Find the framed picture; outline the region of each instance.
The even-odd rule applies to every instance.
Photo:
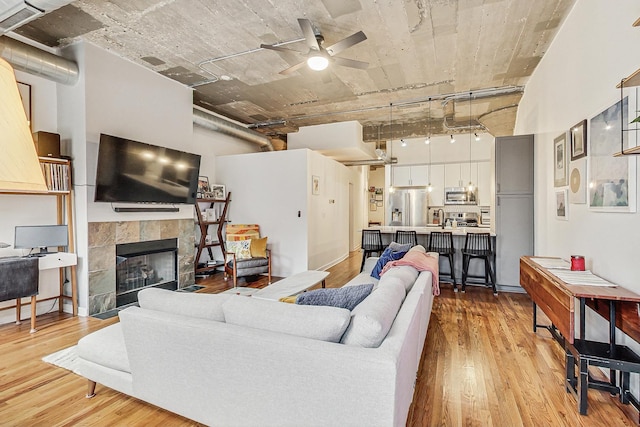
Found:
[[[372,211],[377,211],[377,207],[375,201],[374,201],[369,204],[369,210]]]
[[[226,190],[224,185],[216,184],[212,184],[210,188],[211,194],[211,195],[213,199],[222,200],[226,198]]]
[[[570,134],[571,142],[571,160],[574,161],[581,158],[585,157],[587,154],[587,120],[583,120],[571,128]]]
[[[629,133],[620,131],[624,123],[625,128],[629,122],[629,105],[636,105],[626,97],[595,116],[590,121],[590,153],[588,159],[588,205],[591,210],[605,212],[636,212],[636,156],[628,156],[614,157],[613,154],[620,151],[621,143],[619,135],[623,134],[623,144],[628,143]]]
[[[320,178],[321,177],[313,175],[312,178],[312,194],[315,195],[319,195],[320,193],[319,188],[320,182],[319,184]]]
[[[586,158],[584,158],[570,162],[569,183],[569,201],[573,204],[586,204]]]
[[[197,197],[201,198],[206,196],[209,192],[209,182],[208,177],[204,176],[199,176],[198,178]]]
[[[376,206],[379,207],[383,207],[383,201],[380,200],[379,202],[377,199],[376,204]]]
[[[568,183],[566,145],[567,136],[565,132],[554,139],[554,187],[559,187],[566,186]]]
[[[32,117],[31,96],[31,85],[25,83],[17,82],[18,90],[21,97],[26,116],[30,129],[33,130],[32,122],[31,115]]]
[[[376,194],[375,196],[375,200],[378,201],[383,201],[383,195],[381,194]]]
[[[555,200],[556,218],[562,220],[568,220],[568,213],[567,194],[567,190],[560,190],[555,192]]]

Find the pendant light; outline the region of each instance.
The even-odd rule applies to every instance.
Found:
[[[472,92],[470,92],[469,95],[469,180],[468,189],[469,193],[474,191],[474,186],[471,180],[471,143],[472,137],[471,116],[471,106]]]
[[[429,98],[428,112],[427,127],[427,136],[424,143],[428,145],[429,158],[428,173],[427,179],[428,177],[428,183],[427,190],[429,193],[432,192],[433,188],[430,180],[431,164],[431,154],[430,135],[430,131],[431,109],[431,98]]]

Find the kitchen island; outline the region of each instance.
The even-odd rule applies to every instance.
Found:
[[[490,233],[494,252],[495,252],[496,234],[488,227],[476,226],[478,227],[446,227],[443,229],[438,225],[431,225],[427,226],[416,227],[404,226],[378,226],[368,227],[368,229],[377,230],[381,231],[383,245],[387,246],[393,241],[396,231],[416,231],[418,244],[428,248],[430,232],[452,232],[455,251],[454,260],[454,265],[456,280],[456,284],[461,284],[462,280],[462,256],[461,251],[464,247],[466,235],[473,233]],[[472,261],[469,266],[469,275],[480,275],[484,274],[484,264],[478,261]],[[449,271],[449,264],[445,257],[440,257],[440,267],[446,275]],[[491,266],[496,272],[495,255]]]

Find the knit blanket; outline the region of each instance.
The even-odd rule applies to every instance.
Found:
[[[432,293],[436,296],[440,294],[439,281],[439,272],[438,259],[428,254],[417,251],[409,251],[404,257],[398,260],[388,262],[384,267],[380,275],[384,275],[390,268],[397,266],[411,266],[420,272],[425,271],[430,271],[432,274]]]

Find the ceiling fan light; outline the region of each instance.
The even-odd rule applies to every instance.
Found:
[[[315,71],[319,71],[323,70],[327,68],[329,62],[327,58],[325,56],[319,55],[314,55],[316,56],[312,56],[307,59],[307,64],[311,69]]]

